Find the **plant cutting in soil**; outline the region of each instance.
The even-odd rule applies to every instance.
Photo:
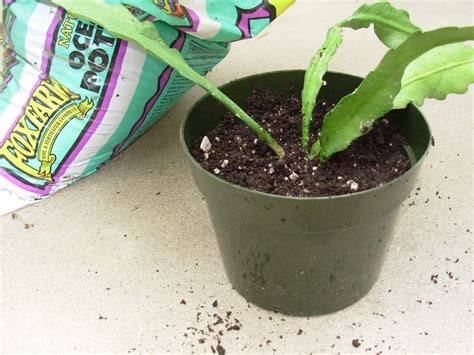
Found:
[[[257,306],[291,315],[308,316],[325,314],[340,310],[353,304],[369,292],[379,276],[402,203],[416,184],[419,171],[429,148],[431,133],[426,120],[418,109],[412,105],[404,109],[411,101],[420,104],[428,97],[444,99],[447,93],[464,92],[473,80],[473,49],[460,43],[474,37],[474,28],[446,28],[424,32],[410,22],[407,13],[384,2],[361,7],[348,19],[331,28],[322,47],[317,53],[305,75],[302,70],[280,71],[254,75],[227,84],[221,88],[243,106],[251,117],[275,139],[284,151],[284,155],[277,155],[234,115],[230,114],[208,95],[195,104],[183,122],[180,137],[186,157],[190,160],[194,181],[205,199],[227,276],[237,292]],[[362,28],[374,25],[377,36],[390,48],[377,67],[363,79],[340,73],[327,73],[329,60],[342,42],[342,27]],[[397,174],[404,175],[374,189],[369,188],[394,178]],[[331,196],[318,198],[292,198],[292,196]],[[291,86],[302,93],[290,91]],[[342,198],[333,198],[337,194],[343,194]],[[241,189],[238,184],[252,188]]]
[[[256,90],[249,99],[247,110],[255,120],[269,131],[284,148],[285,156],[276,158],[235,116],[229,115],[214,130],[196,140],[193,154],[203,167],[230,182],[259,191],[288,196],[328,196],[366,190],[390,181],[401,175],[409,169],[410,162],[404,147],[406,141],[397,130],[396,123],[385,115],[391,110],[405,108],[411,101],[421,106],[425,98],[444,99],[448,93],[464,93],[470,83],[474,82],[473,49],[466,45],[452,42],[465,41],[473,36],[473,28],[446,28],[424,33],[409,21],[409,16],[405,11],[396,9],[386,2],[370,5],[363,5],[349,18],[329,29],[325,43],[313,59],[310,67],[306,72],[303,92],[300,99],[297,94],[283,99],[274,93]],[[375,70],[370,73],[355,91],[334,104],[321,100],[315,108],[319,91],[325,83],[323,77],[328,68],[328,64],[343,40],[341,27],[362,28],[372,24],[380,40],[390,49]],[[301,126],[301,145],[298,141],[298,131]]]
[[[412,102],[420,106],[426,98],[444,99],[450,93],[466,93],[469,84],[474,83],[473,48],[460,42],[474,40],[474,27],[447,27],[425,32],[411,22],[406,11],[394,8],[387,1],[361,6],[353,15],[329,29],[325,42],[313,59],[305,77],[305,83],[301,98],[278,98],[275,94],[256,91],[247,113],[214,86],[188,66],[179,53],[165,44],[152,23],[139,21],[124,6],[107,4],[99,0],[53,0],[56,4],[65,7],[68,11],[97,23],[116,36],[139,44],[148,52],[177,70],[180,74],[202,87],[232,112],[222,124],[198,142],[199,149],[195,149],[196,158],[210,171],[240,185],[272,193],[301,196],[331,195],[364,190],[382,184],[402,174],[409,168],[409,161],[403,149],[404,140],[397,132],[394,122],[382,117],[392,110],[404,108]],[[320,101],[318,109],[314,110],[320,88],[326,84],[323,79],[330,61],[343,41],[342,28],[347,27],[354,29],[365,28],[373,25],[377,36],[389,49],[377,67],[370,72],[355,91],[333,104]],[[239,170],[246,172],[238,179]],[[301,130],[301,138],[295,133]]]

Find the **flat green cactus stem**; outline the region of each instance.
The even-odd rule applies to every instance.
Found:
[[[317,99],[320,90],[324,83],[323,78],[324,74],[327,72],[329,63],[331,59],[335,54],[343,39],[342,34],[342,29],[338,27],[331,27],[328,32],[326,39],[322,47],[313,58],[309,67],[305,74],[304,85],[302,93],[302,111],[303,115],[302,132],[302,145],[303,149],[307,149],[310,135],[310,127],[312,119],[312,115]]]

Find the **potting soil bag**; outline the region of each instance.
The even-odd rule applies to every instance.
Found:
[[[0,216],[41,199],[94,172],[121,152],[154,123],[193,85],[161,62],[148,55],[137,46],[114,37],[101,27],[80,19],[47,1],[33,0],[3,0],[3,79],[0,91]],[[227,55],[229,48],[228,42],[253,37],[294,0],[209,0],[205,1],[187,0],[103,0],[122,4],[141,20],[153,22],[168,45],[180,51],[189,65],[202,74],[209,71]]]

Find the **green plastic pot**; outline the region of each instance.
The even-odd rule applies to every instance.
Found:
[[[420,111],[413,106],[389,113],[399,121],[401,130],[408,140],[407,152],[412,162],[412,167],[402,176],[382,186],[365,191],[341,196],[309,198],[287,197],[258,192],[229,183],[203,169],[191,154],[194,140],[213,129],[226,111],[213,97],[205,96],[192,107],[181,127],[181,142],[191,164],[193,176],[199,190],[205,197],[227,276],[234,287],[243,297],[260,307],[296,316],[320,315],[340,310],[354,303],[367,294],[379,276],[401,205],[416,183],[421,164],[428,151],[431,140],[430,128]],[[222,86],[221,90],[245,108],[247,98],[257,85],[288,95],[291,89],[302,90],[304,70],[265,73],[244,78]],[[328,73],[325,78],[328,84],[322,90],[320,97],[336,101],[356,88],[361,83],[361,78],[339,73]]]

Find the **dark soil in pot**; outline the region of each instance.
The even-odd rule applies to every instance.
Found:
[[[269,132],[285,148],[286,156],[280,160],[244,123],[230,113],[218,123],[217,127],[195,141],[193,155],[205,169],[232,183],[258,191],[287,196],[334,196],[366,190],[386,183],[400,176],[408,170],[410,165],[404,146],[408,142],[399,132],[396,123],[387,117],[376,121],[371,131],[356,141],[346,150],[333,156],[327,163],[321,166],[314,160],[307,160],[307,154],[301,149],[301,102],[299,92],[295,92],[287,99],[273,92],[257,88],[248,99],[247,112]],[[311,142],[314,142],[326,113],[335,105],[324,100],[319,101],[313,115],[312,134]],[[204,138],[209,140],[211,148],[205,152],[200,146]]]

